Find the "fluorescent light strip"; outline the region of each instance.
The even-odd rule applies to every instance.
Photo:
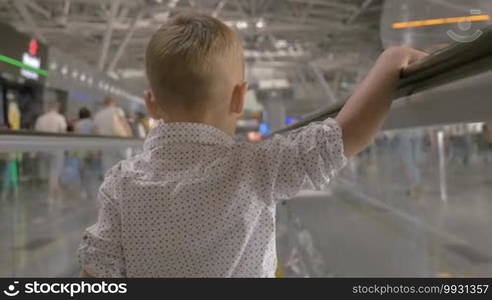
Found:
[[[43,76],[47,76],[48,75],[48,71],[43,69],[33,67],[25,64],[20,61],[0,54],[0,61],[20,68],[28,70]]]
[[[420,20],[405,22],[397,22],[392,24],[393,29],[399,29],[430,26],[459,23],[463,21],[478,22],[487,21],[491,20],[491,15],[474,15],[472,16],[468,16],[448,18],[431,19],[425,20]]]

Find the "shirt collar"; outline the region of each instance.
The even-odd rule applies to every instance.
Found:
[[[177,122],[175,123],[166,123],[162,121],[158,121],[156,125],[151,129],[144,144],[144,150],[150,150],[170,144],[181,144],[192,143],[197,144],[220,145],[229,146],[234,143],[234,138],[222,131],[212,126],[206,124],[198,123]]]

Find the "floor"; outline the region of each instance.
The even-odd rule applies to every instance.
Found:
[[[2,242],[0,246],[0,277],[59,277],[76,276],[79,272],[77,258],[75,254],[81,237],[82,230],[94,223],[97,216],[97,207],[96,200],[82,192],[81,183],[67,181],[62,185],[61,192],[57,198],[49,194],[47,175],[38,173],[47,173],[38,169],[34,170],[29,167],[32,162],[28,158],[19,163],[20,176],[18,189],[3,187],[3,192],[0,201],[0,235]],[[94,173],[91,180],[84,183],[87,190],[96,191],[100,183],[100,176]]]

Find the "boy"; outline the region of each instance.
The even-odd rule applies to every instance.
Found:
[[[216,19],[201,14],[176,17],[156,32],[149,43],[146,53],[146,69],[151,89],[146,95],[146,103],[149,113],[159,123],[150,132],[145,142],[143,153],[118,164],[108,172],[99,192],[100,209],[98,222],[86,230],[79,251],[79,257],[84,276],[111,277],[273,277],[276,265],[275,230],[275,206],[278,200],[294,196],[306,181],[315,189],[330,181],[349,157],[361,151],[374,137],[384,120],[402,68],[425,55],[419,51],[403,48],[396,48],[386,51],[377,62],[375,67],[349,100],[337,118],[315,123],[284,136],[279,135],[259,143],[239,143],[232,140],[237,120],[242,113],[247,86],[244,80],[244,62],[242,46],[236,33]]]

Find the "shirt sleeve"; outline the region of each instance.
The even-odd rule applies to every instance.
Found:
[[[92,276],[97,277],[110,277],[117,278],[126,276],[125,263],[123,254],[123,250],[121,242],[121,220],[120,215],[116,206],[109,196],[101,190],[98,195],[100,204],[99,214],[97,223],[87,229],[84,234],[78,251],[79,261],[82,269]]]
[[[284,135],[276,135],[269,139],[255,145],[254,156],[255,167],[254,174],[255,185],[261,197],[266,200],[279,200],[294,197],[302,187],[318,190],[331,181],[339,170],[347,163],[344,154],[341,128],[335,120],[330,118],[322,122],[316,122]]]

